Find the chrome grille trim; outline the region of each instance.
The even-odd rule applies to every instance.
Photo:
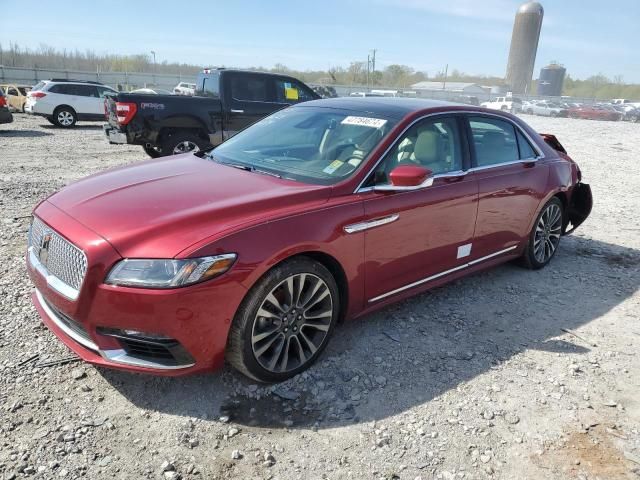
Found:
[[[36,217],[34,217],[29,233],[29,241],[28,256],[30,264],[45,278],[49,286],[71,300],[76,300],[85,277],[88,265],[87,258],[83,251],[68,241]]]

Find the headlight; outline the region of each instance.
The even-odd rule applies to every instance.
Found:
[[[211,279],[224,273],[232,266],[237,257],[235,253],[222,255],[188,259],[124,259],[117,263],[108,274],[105,283],[114,285],[147,288],[167,289],[185,286]]]

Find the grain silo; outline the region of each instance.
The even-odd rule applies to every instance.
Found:
[[[531,93],[531,84],[535,60],[544,12],[543,7],[537,2],[530,1],[520,6],[516,14],[511,42],[506,75],[506,82],[514,94]]]
[[[564,78],[566,73],[566,69],[558,63],[552,62],[551,64],[541,69],[537,87],[537,94],[544,96],[561,96]]]

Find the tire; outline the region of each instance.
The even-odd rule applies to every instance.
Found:
[[[53,117],[48,116],[46,117],[45,117],[47,121],[53,125],[56,125],[55,121]]]
[[[158,158],[162,156],[162,151],[159,147],[155,147],[149,144],[145,144],[142,149],[152,158]]]
[[[532,109],[528,109],[526,113],[530,115],[533,115],[533,111]]]
[[[161,149],[162,155],[171,155],[206,150],[211,147],[210,143],[193,133],[187,132],[178,132],[168,135],[161,141]]]
[[[522,257],[522,262],[526,268],[535,270],[540,269],[547,265],[551,260],[556,252],[560,242],[564,220],[563,203],[556,197],[552,197],[545,205],[536,219],[534,226],[530,234],[525,251]]]
[[[506,105],[502,105],[504,106],[501,106],[501,110],[504,111],[508,111],[508,107]]]
[[[77,115],[75,111],[69,107],[57,107],[53,115],[54,125],[63,128],[70,128],[74,127],[77,121]]]
[[[552,111],[551,113],[550,111],[550,116],[555,118],[556,117],[559,115],[557,113]]]
[[[294,376],[312,365],[326,346],[334,329],[340,310],[339,292],[334,278],[327,268],[310,258],[301,256],[284,262],[266,273],[249,292],[236,312],[229,334],[226,351],[226,357],[230,364],[246,376],[261,382],[279,382]]]

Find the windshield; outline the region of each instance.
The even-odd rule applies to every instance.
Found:
[[[214,160],[240,167],[275,174],[282,177],[309,183],[330,185],[348,177],[356,171],[372,151],[396,124],[395,120],[371,114],[339,109],[316,107],[295,107],[282,110],[264,119],[238,134],[212,151],[210,155]]]

